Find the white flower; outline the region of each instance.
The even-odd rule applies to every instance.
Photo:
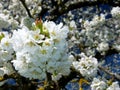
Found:
[[[108,43],[104,42],[102,42],[98,45],[97,50],[101,52],[103,51],[107,51],[109,48],[109,47]]]
[[[3,72],[2,68],[0,68],[0,76],[1,78],[4,74],[4,70]]]
[[[10,16],[9,14],[1,13],[0,14],[0,31],[3,29],[9,29],[7,28],[11,27],[11,29],[16,29],[18,25],[18,22],[11,17]],[[9,12],[8,10],[7,12]],[[5,10],[5,12],[6,12],[6,11]]]
[[[67,32],[68,34],[69,30],[67,26],[63,26],[63,24],[61,23],[58,25],[57,26],[54,22],[50,21],[49,22],[47,21],[43,23],[44,27],[47,29],[49,33],[51,38],[53,39],[57,39],[55,38],[60,39],[65,39],[67,36]]]
[[[40,69],[39,67],[41,66],[38,67],[31,62],[33,61],[29,62],[28,62],[27,58],[22,54],[20,56],[20,53],[18,57],[18,54],[16,60],[13,60],[12,62],[16,70],[18,70],[18,74],[19,72],[22,76],[32,79],[44,79],[45,77],[46,76],[42,74],[45,74],[45,71],[42,71],[41,67]]]
[[[29,38],[29,33],[31,32],[29,32],[27,27],[23,27],[22,30],[18,29],[18,31],[14,30],[13,35],[11,39],[11,41],[13,44],[14,42],[13,47],[15,51],[19,51],[23,50],[24,47],[27,42],[28,44]],[[32,44],[32,43],[31,42],[31,44]]]
[[[70,25],[69,26],[71,30],[75,30],[77,28],[76,24],[74,20],[72,20],[71,22],[70,20]]]
[[[120,22],[119,24],[120,18],[118,14],[118,17],[114,17],[107,19],[105,19],[106,14],[101,14],[100,16],[96,15],[94,16],[92,20],[86,20],[82,22],[81,21],[81,26],[82,30],[76,34],[77,30],[71,31],[69,35],[70,35],[69,45],[70,47],[74,47],[76,44],[80,46],[80,50],[81,48],[85,54],[89,56],[91,55],[94,56],[96,55],[96,50],[99,51],[101,55],[104,55],[106,52],[107,51],[112,48],[116,49],[116,50],[120,51],[119,43],[120,43],[118,39],[120,38],[119,32],[120,28],[119,26]],[[118,11],[116,12],[119,12],[119,8]]]
[[[4,37],[3,39],[2,37],[1,44],[1,48],[4,50],[8,51],[13,52],[12,44],[10,38],[8,37]]]
[[[0,60],[3,61],[7,61],[12,59],[13,57],[12,53],[8,51],[2,50],[0,48]]]
[[[113,82],[112,85],[111,85],[105,90],[120,90],[120,86],[119,86],[118,82]]]
[[[80,54],[81,58],[81,59],[78,60],[80,61],[74,61],[73,63],[73,67],[77,70],[84,76],[90,78],[88,77],[92,77],[96,75],[97,71],[98,63],[97,59],[91,56],[88,57],[83,53]]]
[[[0,14],[0,30],[1,32],[3,28],[6,29],[4,28],[8,28],[9,24],[10,25],[6,18],[8,17],[3,14]]]
[[[120,7],[116,6],[118,7],[113,7],[111,11],[111,13],[113,16],[120,15]]]
[[[62,76],[62,74],[60,73],[57,75],[52,75],[52,80],[56,81],[60,79]]]
[[[98,78],[94,78],[91,85],[91,90],[105,90],[107,88],[107,84],[103,81],[99,80]],[[111,88],[111,90],[112,90],[112,89]]]
[[[118,51],[120,51],[120,45],[116,45],[116,44],[112,47]]]
[[[70,55],[68,59],[71,61],[75,61],[76,60],[74,56],[72,55]]]
[[[10,75],[14,73],[14,71],[11,63],[7,62],[4,62],[3,67],[0,69],[3,70],[4,74]]]
[[[15,68],[20,74],[21,75],[30,79],[42,79],[46,78],[46,71],[50,73],[56,77],[60,75],[68,75],[70,72],[71,61],[69,60],[69,56],[67,53],[67,44],[66,39],[68,31],[68,27],[64,26],[63,25],[62,23],[57,25],[53,22],[51,21],[49,22],[47,21],[43,23],[40,21],[36,22],[38,23],[33,23],[33,25],[35,28],[35,30],[29,30],[27,27],[23,26],[22,29],[18,29],[18,30],[13,32],[13,35],[11,39],[14,51],[15,51],[16,55],[16,56],[15,60],[12,60],[13,65]],[[42,25],[40,26],[42,27],[37,27],[38,24]]]

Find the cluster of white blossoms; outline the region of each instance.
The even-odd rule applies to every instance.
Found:
[[[35,24],[34,22],[33,25],[34,30],[30,30],[25,26],[22,27],[22,29],[15,30],[13,33],[11,40],[13,47],[14,50],[16,54],[16,56],[15,60],[12,60],[13,65],[18,72],[23,76],[32,79],[45,79],[46,77],[46,72],[47,72],[51,73],[53,78],[57,76],[58,75],[68,75],[70,72],[71,61],[69,59],[69,54],[67,54],[67,48],[68,46],[66,41],[67,35],[67,34],[69,31],[68,27],[67,26],[63,26],[62,22],[58,25],[51,21],[47,21],[43,23],[42,22],[41,20],[37,20]]]
[[[78,60],[80,61],[73,61],[73,67],[81,73],[81,75],[85,77],[86,78],[94,77],[97,73],[98,67],[98,63],[97,59],[91,56],[87,57],[89,56],[87,56],[83,53],[80,54],[81,59]]]
[[[105,90],[107,88],[107,84],[103,81],[97,78],[94,78],[91,84],[91,90]]]
[[[117,81],[115,82],[114,82],[105,90],[120,90],[120,87]]]
[[[4,76],[2,75],[7,74],[8,75],[13,73],[14,72],[12,66],[13,65],[9,62],[13,59],[14,56],[13,55],[14,51],[12,47],[12,44],[10,39],[10,35],[8,33],[4,32],[0,32],[0,76]]]
[[[18,25],[18,22],[17,22],[12,18],[8,15],[3,14],[5,13],[0,13],[0,31],[7,29],[6,32],[8,30],[9,32],[9,29],[16,29]]]
[[[120,87],[117,81],[116,82],[112,82],[111,86],[110,84],[109,86],[106,81],[101,80],[98,78],[94,78],[91,84],[91,90],[120,90]]]
[[[72,34],[74,35],[70,38],[73,39],[73,38],[75,39],[70,41],[73,43],[78,44],[78,45],[82,51],[88,55],[92,55],[94,56],[97,50],[97,52],[99,52],[104,55],[106,51],[108,51],[110,49],[117,49],[115,50],[120,51],[120,42],[119,40],[120,36],[119,32],[120,34],[120,24],[119,20],[120,22],[120,16],[119,18],[120,12],[120,8],[118,7],[114,7],[111,12],[112,16],[112,18],[106,19],[105,18],[105,14],[101,14],[99,17],[98,15],[94,16],[92,20],[91,21],[85,20],[87,21],[82,21],[81,25],[82,29],[81,31],[75,31],[77,30],[70,31],[75,33],[77,34]],[[116,16],[113,15],[118,15]]]
[[[111,10],[111,14],[114,16],[120,15],[120,7],[115,7]]]
[[[0,14],[0,31],[2,31],[2,28],[8,28],[9,27],[9,23],[5,20],[5,16],[4,19],[2,14]]]
[[[97,74],[99,63],[95,57],[96,51],[103,55],[110,49],[114,49],[118,51],[120,51],[120,39],[119,41],[120,35],[120,7],[115,7],[111,10],[112,18],[106,19],[105,18],[105,14],[101,14],[100,16],[97,15],[93,17],[94,18],[90,21],[88,20],[84,21],[80,18],[80,22],[82,30],[81,31],[77,30],[77,26],[75,21],[73,20],[69,20],[72,22],[65,22],[69,25],[64,27],[62,23],[61,23],[57,25],[53,22],[52,21],[48,21],[42,22],[42,20],[37,20],[33,24],[34,20],[30,18],[23,18],[26,14],[25,9],[19,0],[10,0],[9,4],[6,3],[5,6],[0,3],[0,77],[5,75],[6,74],[8,75],[14,73],[14,69],[22,76],[23,76],[30,79],[41,79],[39,80],[45,79],[47,74],[45,73],[50,73],[52,76],[52,80],[56,80],[60,79],[62,75],[69,75],[70,71],[70,67],[73,66],[83,77],[87,79],[92,78],[93,80],[90,86],[91,86],[91,90],[119,90],[120,88],[120,87],[117,81],[112,83],[113,84],[109,85],[104,81],[97,78],[94,78]],[[24,0],[27,2],[25,2],[33,16],[40,12],[41,10],[41,1],[43,0]],[[77,55],[81,57],[77,61],[73,56],[69,54],[69,50],[68,49],[77,44],[78,45],[81,51],[81,53]],[[12,30],[12,33],[8,32],[4,32],[5,29],[9,29]],[[70,38],[67,37],[70,30],[71,32]],[[18,27],[18,23],[20,24],[19,29],[15,29]],[[85,0],[88,1],[97,1],[95,0]],[[84,0],[78,0],[82,2]],[[71,13],[68,14],[72,15]],[[68,20],[63,20],[66,21]],[[69,39],[68,41],[66,40]],[[22,22],[21,21],[22,18]]]
[[[96,51],[100,53],[101,55],[105,55],[108,50],[111,49],[115,49],[116,51],[120,51],[120,39],[119,41],[120,35],[120,15],[120,8],[118,7],[114,7],[111,12],[113,18],[105,19],[105,14],[101,14],[100,16],[95,15],[91,21],[85,20],[87,21],[81,21],[82,30],[81,31],[73,30],[70,32],[71,36],[70,35],[71,39],[69,41],[70,47],[72,44],[74,48],[74,45],[78,45],[81,51],[81,53],[76,55],[79,57],[78,61],[73,61],[73,66],[76,70],[80,72],[80,74],[86,78],[88,78],[92,77],[93,80],[90,86],[91,86],[91,90],[119,90],[120,88],[119,83],[117,81],[112,83],[111,85],[108,85],[106,81],[103,80],[103,81],[97,78],[93,78],[97,75],[98,65],[99,67],[100,63],[99,64],[96,58],[94,58]],[[82,53],[83,52],[85,53]],[[102,62],[101,63],[102,65]]]
[[[41,4],[42,0],[26,0],[26,3],[29,9],[31,14],[33,15],[31,16],[34,16],[39,13],[41,12],[42,8],[41,7],[42,5]],[[34,5],[33,6],[33,4],[34,4]]]
[[[60,79],[56,77],[60,77],[63,75],[68,75],[70,71],[71,61],[69,60],[69,56],[67,48],[68,46],[66,41],[67,35],[67,34],[69,30],[67,26],[63,26],[62,22],[58,25],[51,21],[51,22],[45,21],[47,22],[42,23],[38,21],[34,24],[33,22],[34,20],[28,18],[24,18],[23,22],[19,22],[21,20],[21,16],[25,16],[26,15],[23,8],[18,0],[11,0],[9,3],[8,8],[7,6],[5,10],[4,8],[4,4],[0,3],[0,32],[0,76],[2,76],[5,74],[12,74],[13,72],[12,63],[16,70],[23,76],[32,79],[42,79],[46,78],[46,72],[52,73],[52,77],[55,81],[55,79]],[[41,0],[31,0],[31,2],[26,0],[26,3],[31,10],[36,10],[35,7],[32,8],[32,3],[36,3],[36,7],[40,6],[41,4]],[[3,32],[4,30],[9,32],[9,30],[14,30],[12,35],[11,35],[5,32]],[[22,25],[18,27],[22,27],[23,28],[15,30],[18,26],[18,22]],[[38,11],[42,10],[41,9],[40,7]],[[33,27],[31,24],[33,23]],[[36,13],[33,11],[32,11],[32,12]]]
[[[0,3],[1,1],[0,6],[0,12],[6,14],[4,15],[9,15],[9,18],[14,20],[14,22],[19,23],[21,23],[21,19],[26,16],[27,16],[27,13],[24,7],[20,1],[21,0],[8,0],[10,1],[5,0],[1,0]],[[25,0],[26,5],[28,8],[32,16],[35,17],[36,14],[40,13],[42,9],[41,6],[41,1],[43,0]]]

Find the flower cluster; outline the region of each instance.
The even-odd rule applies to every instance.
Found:
[[[103,81],[97,78],[94,78],[91,85],[91,90],[105,90],[107,88],[107,84]]]
[[[111,10],[111,14],[114,16],[120,15],[120,8],[119,7],[115,7]]]
[[[73,67],[80,72],[83,76],[87,78],[94,77],[96,75],[97,71],[98,63],[97,59],[91,56],[87,57],[89,56],[87,56],[83,53],[80,54],[81,59],[78,60],[80,61],[74,61],[73,63]]]
[[[117,81],[115,82],[114,82],[105,90],[119,90],[120,88],[120,87]]]
[[[8,32],[13,29],[16,29],[18,25],[18,21],[17,23],[12,17],[11,19],[9,15],[5,15],[4,13],[0,13],[0,31],[8,31]]]
[[[25,9],[18,0],[11,0],[7,3],[4,5],[1,4],[5,1],[3,0],[0,4],[0,77],[2,77],[6,74],[9,75],[14,73],[18,73],[22,76],[30,79],[38,79],[42,80],[46,78],[46,76],[49,72],[53,80],[59,80],[62,76],[67,75],[69,75],[71,66],[77,71],[86,79],[93,80],[90,85],[91,89],[92,90],[119,90],[120,88],[119,84],[117,81],[113,82],[109,85],[106,83],[105,79],[103,80],[93,77],[100,76],[96,73],[100,71],[98,69],[101,62],[98,62],[96,52],[104,56],[108,50],[115,50],[119,52],[120,50],[120,39],[119,41],[120,35],[120,7],[114,7],[111,11],[111,18],[106,19],[106,14],[96,15],[92,18],[89,20],[84,20],[80,18],[79,23],[79,31],[77,27],[78,22],[77,24],[73,19],[72,21],[72,17],[76,17],[72,14],[71,10],[68,14],[69,17],[65,19],[63,18],[64,22],[69,26],[63,26],[63,23],[57,24],[51,21],[47,21],[43,22],[42,20],[36,20],[34,23],[34,19],[28,18],[29,17],[22,18],[27,15],[26,14]],[[41,4],[42,0],[25,0],[25,2],[33,17],[35,17],[35,15],[41,11]],[[79,49],[79,53],[78,51],[77,55],[73,53],[75,51],[70,48],[75,47],[76,45]],[[4,82],[0,82],[0,86],[3,85]],[[50,6],[46,7],[46,8],[50,8],[52,6],[48,7]],[[85,11],[85,13],[90,13],[87,11]],[[84,1],[82,0],[78,0],[82,2]],[[68,53],[72,53],[74,56],[70,54]],[[89,0],[92,1],[97,1],[95,0]],[[75,0],[76,3],[78,1],[76,0]],[[34,6],[32,5],[34,2]],[[8,31],[11,30],[10,32]],[[7,31],[9,32],[4,32]]]
[[[5,14],[3,15],[8,15],[11,22],[12,21],[14,20],[14,22],[19,23],[21,23],[21,19],[25,17],[27,14],[27,13],[24,7],[21,3],[20,0],[11,0],[9,1],[5,0],[1,0],[0,3],[1,1],[0,6],[0,12],[3,13]],[[43,0],[25,0],[25,3],[29,10],[32,16],[35,17],[37,14],[41,12],[42,8],[41,7],[41,1]]]
[[[91,90],[119,90],[120,88],[120,87],[117,81],[116,82],[112,82],[112,84],[110,85],[107,84],[106,81],[101,80],[98,78],[94,78],[91,84]]]
[[[42,0],[26,0],[26,5],[27,3],[28,8],[30,11],[31,14],[33,14],[31,15],[35,17],[37,14],[41,12],[42,8],[41,9],[42,3],[41,5]],[[33,6],[33,4],[34,4],[34,5]]]
[[[69,45],[70,47],[76,45],[77,45],[81,52],[80,54],[78,53],[74,53],[74,55],[78,57],[78,61],[73,61],[73,66],[76,70],[80,72],[80,74],[86,78],[88,78],[92,77],[93,80],[91,84],[91,90],[119,90],[119,84],[116,82],[114,82],[110,85],[109,85],[105,82],[108,80],[104,81],[105,80],[101,81],[100,79],[94,78],[97,74],[98,66],[105,62],[98,62],[96,58],[94,58],[96,54],[96,52],[98,52],[102,55],[105,55],[108,50],[115,50],[119,52],[120,50],[120,39],[119,41],[120,36],[119,31],[120,33],[120,26],[119,28],[120,22],[119,23],[120,17],[119,18],[120,13],[119,7],[114,7],[111,12],[112,18],[110,18],[106,19],[105,16],[106,18],[105,14],[101,14],[99,17],[98,15],[94,16],[92,20],[90,22],[89,20],[83,21],[82,19],[81,23],[81,27],[82,29],[80,31],[76,30],[72,30],[69,34],[71,39],[69,41]],[[116,11],[118,12],[115,12]],[[72,52],[73,54],[73,51]],[[85,53],[82,53],[83,52]]]
[[[91,21],[85,20],[87,21],[81,21],[82,23],[81,22],[82,26],[81,24],[82,30],[80,31],[75,31],[77,30],[71,31],[76,33],[75,35],[71,37],[72,40],[74,36],[74,40],[70,41],[73,43],[78,44],[79,48],[85,53],[88,55],[92,55],[94,56],[97,50],[97,52],[99,52],[104,55],[109,49],[117,49],[115,50],[120,51],[120,46],[119,48],[120,41],[118,39],[120,36],[119,31],[120,33],[120,25],[119,27],[120,21],[119,23],[120,17],[115,17],[113,16],[116,15],[120,16],[119,12],[120,13],[119,7],[116,7],[112,9],[111,13],[113,17],[108,19],[105,19],[105,14],[102,14],[99,16],[96,15]],[[114,11],[117,9],[117,12]]]
[[[0,32],[0,76],[3,76],[4,74],[8,74],[8,75],[13,73],[14,72],[12,66],[13,65],[9,62],[13,59],[14,56],[13,55],[14,51],[12,47],[12,44],[10,39],[10,35],[9,34],[4,32]]]
[[[48,72],[52,74],[53,76],[53,78],[60,74],[63,75],[68,75],[70,71],[71,61],[68,60],[67,48],[67,44],[66,40],[68,31],[69,31],[67,26],[63,26],[62,22],[58,25],[51,21],[47,21],[43,23],[42,22],[41,20],[37,20],[33,25],[34,30],[30,30],[25,26],[21,27],[23,28],[16,31],[16,29],[13,33],[11,40],[13,47],[14,50],[16,54],[16,56],[15,60],[12,61],[13,65],[18,72],[23,76],[32,79],[42,79],[46,78],[46,72]]]

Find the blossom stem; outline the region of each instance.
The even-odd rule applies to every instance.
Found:
[[[120,80],[120,75],[119,75],[115,73],[113,73],[109,71],[103,67],[102,66],[98,66],[99,69],[104,71],[104,72],[117,79],[118,80]]]

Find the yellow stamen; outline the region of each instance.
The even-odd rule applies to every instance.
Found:
[[[9,42],[5,42],[5,45],[8,46],[9,46]]]
[[[38,90],[45,90],[44,87],[39,87]]]
[[[41,50],[42,55],[43,54],[47,54],[47,51],[45,50]]]
[[[2,81],[4,79],[1,75],[0,77],[0,81]]]
[[[82,77],[79,81],[80,89],[78,90],[83,90],[82,87],[82,85],[83,83],[90,84],[88,81],[83,78]]]
[[[56,43],[59,43],[60,40],[56,39],[54,39],[55,44]]]
[[[56,36],[56,33],[53,31],[50,33],[55,36]]]
[[[78,90],[83,90],[80,86],[80,89]]]
[[[49,42],[45,42],[45,45],[50,46],[50,43]]]
[[[112,77],[107,83],[109,86],[113,84],[112,83],[114,79],[114,77]]]

